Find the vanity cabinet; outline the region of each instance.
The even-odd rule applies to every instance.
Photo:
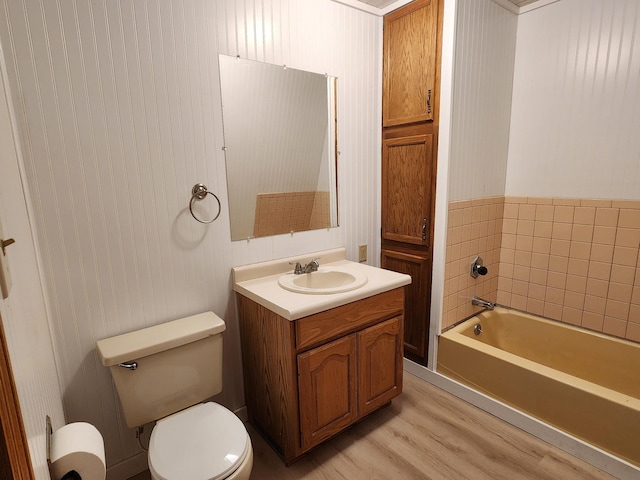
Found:
[[[417,363],[426,364],[428,359],[428,340],[430,320],[430,300],[433,241],[439,113],[440,56],[443,0],[417,0],[384,16],[383,55],[383,98],[381,222],[382,268],[412,275],[412,283],[407,287],[405,303],[404,348],[406,356]]]
[[[250,422],[261,432],[289,464],[311,449],[389,402],[402,391],[403,323],[404,287],[395,289],[296,320],[289,320],[238,293],[238,304],[242,345],[246,403]]]

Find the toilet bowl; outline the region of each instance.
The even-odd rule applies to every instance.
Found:
[[[159,480],[187,479],[192,480],[249,480],[253,461],[253,453],[250,439],[243,424],[236,415],[217,403],[207,402],[189,408],[158,421],[151,434],[148,459],[152,479]]]
[[[97,341],[97,349],[104,365],[110,369],[127,425],[133,428],[155,421],[150,440],[148,456],[149,470],[154,480],[248,480],[252,469],[253,457],[251,442],[244,425],[234,413],[209,399],[222,391],[222,333],[226,327],[224,321],[211,311]]]

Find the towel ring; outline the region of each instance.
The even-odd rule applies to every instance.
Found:
[[[221,212],[221,204],[219,199],[213,192],[209,191],[205,185],[201,183],[195,184],[192,189],[192,195],[189,206],[190,212],[194,219],[199,222],[205,224],[209,224],[216,220],[219,216]],[[213,196],[217,202],[218,206],[218,211],[214,218],[208,221],[204,221],[198,218],[193,211],[193,205],[195,200],[199,201],[204,199],[208,194]]]

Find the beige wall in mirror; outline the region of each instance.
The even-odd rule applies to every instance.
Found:
[[[227,181],[228,186],[231,239],[237,240],[338,226],[336,160],[336,77],[223,55],[219,55]]]

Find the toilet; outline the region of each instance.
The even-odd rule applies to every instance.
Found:
[[[150,437],[148,456],[149,471],[153,480],[249,480],[253,464],[253,454],[251,442],[243,423],[235,414],[219,404],[206,400],[222,391],[222,332],[226,329],[224,321],[211,311],[98,341],[97,349],[104,365],[110,368],[127,425],[132,428],[156,421]]]

